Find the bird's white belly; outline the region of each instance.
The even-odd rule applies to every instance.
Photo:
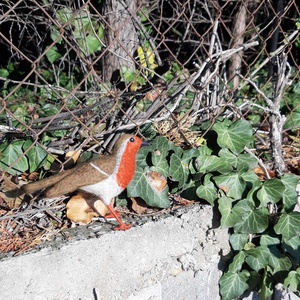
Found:
[[[95,195],[101,199],[106,205],[110,204],[112,199],[121,193],[123,189],[119,187],[116,181],[116,176],[109,176],[108,178],[97,183],[82,187],[80,189],[87,192]]]

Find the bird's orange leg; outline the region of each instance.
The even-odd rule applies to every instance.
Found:
[[[108,219],[115,219],[115,215],[111,214],[113,213],[109,213],[105,215],[105,218]],[[120,212],[116,212],[115,210],[115,214],[120,218],[121,217],[121,213]]]
[[[115,227],[114,230],[126,230],[130,229],[132,225],[131,224],[127,224],[123,223],[118,214],[119,213],[116,213],[111,205],[107,205],[107,207],[113,217],[117,220],[120,225],[119,227]]]

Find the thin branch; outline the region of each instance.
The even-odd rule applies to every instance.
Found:
[[[36,209],[27,209],[26,211],[20,212],[15,213],[17,214],[13,214],[2,216],[0,217],[0,221],[7,219],[19,218],[23,217],[27,215],[40,213],[43,212],[47,212],[51,210],[57,210],[65,207],[65,205],[59,205],[52,207],[46,206],[48,207],[43,207]]]
[[[249,154],[254,157],[257,161],[259,165],[264,172],[265,175],[267,179],[270,179],[271,178],[267,169],[265,165],[262,160],[255,155],[249,148],[245,146],[244,150]]]

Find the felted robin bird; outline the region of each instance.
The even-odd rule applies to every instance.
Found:
[[[45,189],[45,196],[48,198],[53,198],[79,190],[92,194],[100,198],[112,215],[119,223],[119,227],[116,227],[115,230],[125,230],[130,229],[131,225],[124,224],[118,215],[114,210],[111,204],[112,199],[120,194],[129,184],[133,178],[136,166],[136,155],[142,144],[149,144],[142,141],[139,137],[129,134],[125,134],[117,141],[111,155],[103,155],[90,162],[77,166],[72,169],[64,171],[48,178],[43,179],[34,183],[30,183],[22,187],[23,192],[27,194],[32,194],[40,190]]]

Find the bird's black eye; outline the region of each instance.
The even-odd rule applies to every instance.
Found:
[[[132,136],[129,141],[133,143],[135,140]]]

